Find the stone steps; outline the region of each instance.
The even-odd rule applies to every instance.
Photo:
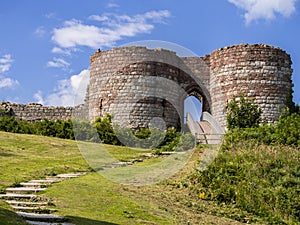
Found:
[[[65,223],[60,222],[60,223],[51,222],[47,222],[35,221],[26,220],[26,221],[28,224],[37,225],[76,225],[72,223],[71,223],[63,222]]]
[[[32,221],[49,222],[54,222],[58,223],[61,222],[65,222],[66,220],[67,219],[61,216],[49,214],[40,214],[32,213],[20,212],[16,212],[18,215],[26,220]]]
[[[39,188],[42,188],[47,186],[51,184],[52,183],[48,183],[32,182],[23,182],[19,184],[23,187]]]
[[[26,201],[22,201],[10,200],[6,200],[6,201],[9,205],[14,206],[14,205],[17,206],[47,206],[48,204],[48,202],[40,202]]]
[[[34,183],[47,184],[51,184],[57,182],[58,182],[61,180],[56,178],[50,177],[49,178],[49,179],[32,180],[24,183]]]
[[[66,178],[64,179],[69,178],[74,178],[87,174],[85,173],[71,173],[67,174],[59,174],[55,176],[58,178]]]
[[[57,210],[49,208],[46,206],[36,206],[32,207],[28,206],[11,206],[15,211],[31,213],[35,213],[40,214],[44,213],[45,214],[49,214],[57,211]]]
[[[46,190],[46,188],[36,188],[20,187],[15,187],[13,188],[8,188],[6,189],[6,193],[35,193]]]
[[[57,223],[49,222],[33,221],[26,220],[27,223],[33,225],[75,225],[70,223],[64,222]]]
[[[45,197],[38,196],[38,192],[45,191],[47,186],[51,185],[52,183],[59,182],[64,180],[78,177],[87,174],[82,172],[80,173],[58,174],[57,176],[49,177],[45,179],[37,180],[33,180],[26,182],[20,183],[21,187],[10,187],[6,189],[6,194],[0,195],[0,198],[6,199],[6,201],[19,216],[23,218],[26,222],[30,224],[43,225],[75,225],[66,222],[67,219],[61,216],[55,215],[51,213],[57,211],[49,206],[53,205],[51,201]]]
[[[0,195],[0,198],[9,199],[30,199],[38,197],[36,196],[38,195],[30,194],[18,194],[12,193],[8,193],[6,194]]]

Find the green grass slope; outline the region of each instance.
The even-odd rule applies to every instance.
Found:
[[[55,184],[42,194],[54,199],[60,214],[69,217],[71,221],[77,224],[108,224],[112,223],[123,224],[138,224],[142,221],[163,224],[169,224],[172,219],[168,219],[163,216],[157,216],[155,211],[145,205],[141,205],[136,203],[131,199],[119,193],[115,188],[119,186],[103,178],[95,172],[91,172],[90,174],[83,177]],[[1,161],[0,170],[0,189],[2,193],[9,186],[16,185],[20,182],[26,181],[32,179],[42,178],[48,175],[54,175],[60,173],[80,171],[87,171],[91,169],[82,156],[75,141],[31,135],[23,135],[0,132],[0,157]],[[0,200],[0,224],[26,224],[17,217],[3,200]],[[120,160],[127,160],[139,156],[139,151],[129,151],[126,147],[105,146],[114,156]],[[94,144],[90,143],[92,149]]]
[[[68,217],[69,221],[77,225],[118,224],[212,224],[222,225],[229,224],[237,225],[242,223],[220,216],[216,213],[219,209],[191,194],[189,189],[182,185],[182,181],[194,170],[202,151],[196,151],[190,161],[184,169],[168,180],[157,184],[139,187],[114,183],[104,178],[97,173],[92,171],[78,149],[77,142],[73,141],[47,137],[0,132],[0,191],[4,192],[5,188],[26,181],[60,173],[83,171],[90,171],[87,175],[53,184],[40,194],[52,199],[57,214]],[[123,161],[141,157],[148,150],[130,149],[125,147],[105,145],[105,148],[117,159]],[[0,199],[0,225],[25,225],[26,223],[20,219],[4,201]],[[161,158],[151,158],[137,163],[137,167],[154,163],[161,161]],[[86,147],[93,149],[98,144],[84,143]]]

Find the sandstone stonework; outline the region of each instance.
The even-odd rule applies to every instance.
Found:
[[[84,105],[74,107],[47,107],[36,103],[23,105],[21,104],[1,103],[0,108],[18,118],[33,121],[45,118],[52,120],[59,119],[68,119],[74,116],[91,120],[109,113],[114,115],[114,120],[121,125],[135,128],[152,126],[150,124],[164,121],[166,127],[172,126],[177,127],[183,125],[183,104],[186,97],[192,95],[199,99],[203,105],[203,110],[211,113],[221,126],[225,127],[226,123],[225,118],[227,102],[234,96],[244,93],[245,97],[254,98],[256,102],[263,111],[262,116],[263,121],[271,123],[277,120],[280,113],[280,109],[284,109],[287,95],[292,85],[291,77],[292,72],[290,56],[284,51],[278,48],[263,44],[241,44],[215,50],[210,54],[203,57],[178,57],[175,52],[167,50],[133,46],[115,48],[104,52],[98,51],[90,57],[90,80]]]

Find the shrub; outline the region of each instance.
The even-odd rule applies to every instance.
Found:
[[[240,97],[238,101],[234,96],[233,99],[228,103],[227,114],[226,113],[227,128],[230,130],[236,128],[245,128],[258,127],[260,122],[260,116],[262,112],[260,108],[259,108],[257,104],[255,104],[253,99],[246,99],[243,94],[240,94]]]
[[[234,206],[268,220],[272,224],[299,224],[300,208],[300,169],[299,165],[300,151],[292,147],[257,145],[252,147],[236,148],[229,151],[221,151],[215,160],[205,171],[197,171],[189,178],[193,183],[193,190],[198,195],[202,192],[208,199],[224,205]]]
[[[99,117],[95,120],[94,124],[95,128],[96,126],[97,132],[102,143],[108,144],[119,145],[121,144],[116,135],[113,128],[112,123],[112,116],[108,114],[104,117]]]
[[[274,144],[278,144],[296,146],[300,147],[300,115],[295,113],[286,117],[280,117],[279,121],[274,124],[265,124],[259,127],[255,128],[248,128],[242,129],[238,128],[230,130],[224,137],[224,144],[221,148],[227,149],[231,149],[237,146],[241,146],[241,145],[245,144],[249,145],[257,143],[263,143],[267,145]]]
[[[113,127],[112,122],[112,115],[107,115],[104,117],[99,117],[92,123],[87,120],[60,120],[52,121],[48,119],[44,119],[36,122],[30,122],[19,120],[13,117],[5,116],[0,117],[0,130],[8,132],[42,135],[67,139],[87,141],[96,142],[100,142],[105,144],[120,145],[126,145],[131,147],[159,149],[162,151],[173,151],[177,150],[184,151],[193,148],[195,141],[193,136],[189,133],[178,133],[175,128],[170,128],[166,131],[161,131],[158,129],[145,129],[143,128],[138,131],[134,131],[129,128],[122,128],[117,126]]]

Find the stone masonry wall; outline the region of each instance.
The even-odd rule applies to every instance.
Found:
[[[52,106],[44,106],[40,104],[36,103],[20,104],[11,103],[7,102],[0,102],[0,111],[1,109],[0,115],[7,115],[16,117],[18,119],[29,121],[31,122],[38,121],[45,119],[53,120],[54,121],[59,119],[64,120],[71,119],[72,117],[76,117],[84,120],[84,115],[86,115],[88,111],[86,105],[79,105],[75,107]]]
[[[153,119],[158,118],[164,118],[167,127],[172,126],[177,127],[183,119],[183,102],[185,97],[196,88],[203,95],[206,102],[210,101],[208,86],[200,82],[202,78],[196,75],[200,74],[200,68],[198,73],[194,71],[197,66],[191,67],[173,52],[166,50],[157,49],[151,50],[144,47],[130,47],[118,48],[103,52],[96,52],[91,58],[89,96],[89,118],[92,120],[98,116],[102,116],[108,113],[114,115],[115,121],[124,126],[139,127],[148,127]],[[201,87],[196,83],[197,78]]]
[[[23,120],[32,121],[37,121],[41,120],[45,118],[51,120],[55,120],[59,119],[63,120],[70,119],[72,115],[72,107],[64,107],[44,106],[42,105],[37,103],[21,104],[16,104],[7,102],[3,102],[1,103],[0,104],[0,109],[5,110],[3,111],[7,114],[11,116],[15,116],[17,118]]]
[[[241,93],[244,93],[246,97],[255,99],[255,101],[263,111],[262,116],[263,121],[271,123],[278,119],[280,112],[279,108],[284,109],[287,94],[292,85],[291,77],[292,73],[291,64],[292,64],[290,56],[284,51],[278,48],[262,44],[250,45],[241,44],[234,46],[222,48],[211,53],[210,58],[211,85],[210,90],[212,98],[212,114],[223,127],[226,125],[225,116],[227,103],[233,96],[237,96]]]
[[[130,126],[134,128],[151,126],[151,124],[162,124],[167,127],[172,126],[176,127],[183,123],[183,106],[184,100],[188,95],[193,95],[202,101],[204,111],[210,112],[223,128],[227,125],[225,117],[227,104],[234,96],[244,93],[245,97],[254,98],[256,102],[263,111],[262,117],[263,121],[271,123],[275,121],[280,114],[279,108],[284,109],[287,94],[292,86],[291,76],[292,72],[290,56],[284,50],[263,44],[248,45],[242,44],[219,49],[203,57],[178,57],[175,52],[159,49],[150,49],[134,46],[115,48],[104,52],[98,51],[90,57],[90,80],[84,104],[74,107],[65,107],[43,106],[37,103],[21,104],[14,104],[6,102],[0,103],[0,109],[8,114],[24,120],[35,121],[45,118],[52,120],[61,119],[69,119],[73,116],[81,119],[85,118],[92,121],[97,117],[113,113],[115,121],[124,126]],[[4,114],[0,110],[0,116]]]

